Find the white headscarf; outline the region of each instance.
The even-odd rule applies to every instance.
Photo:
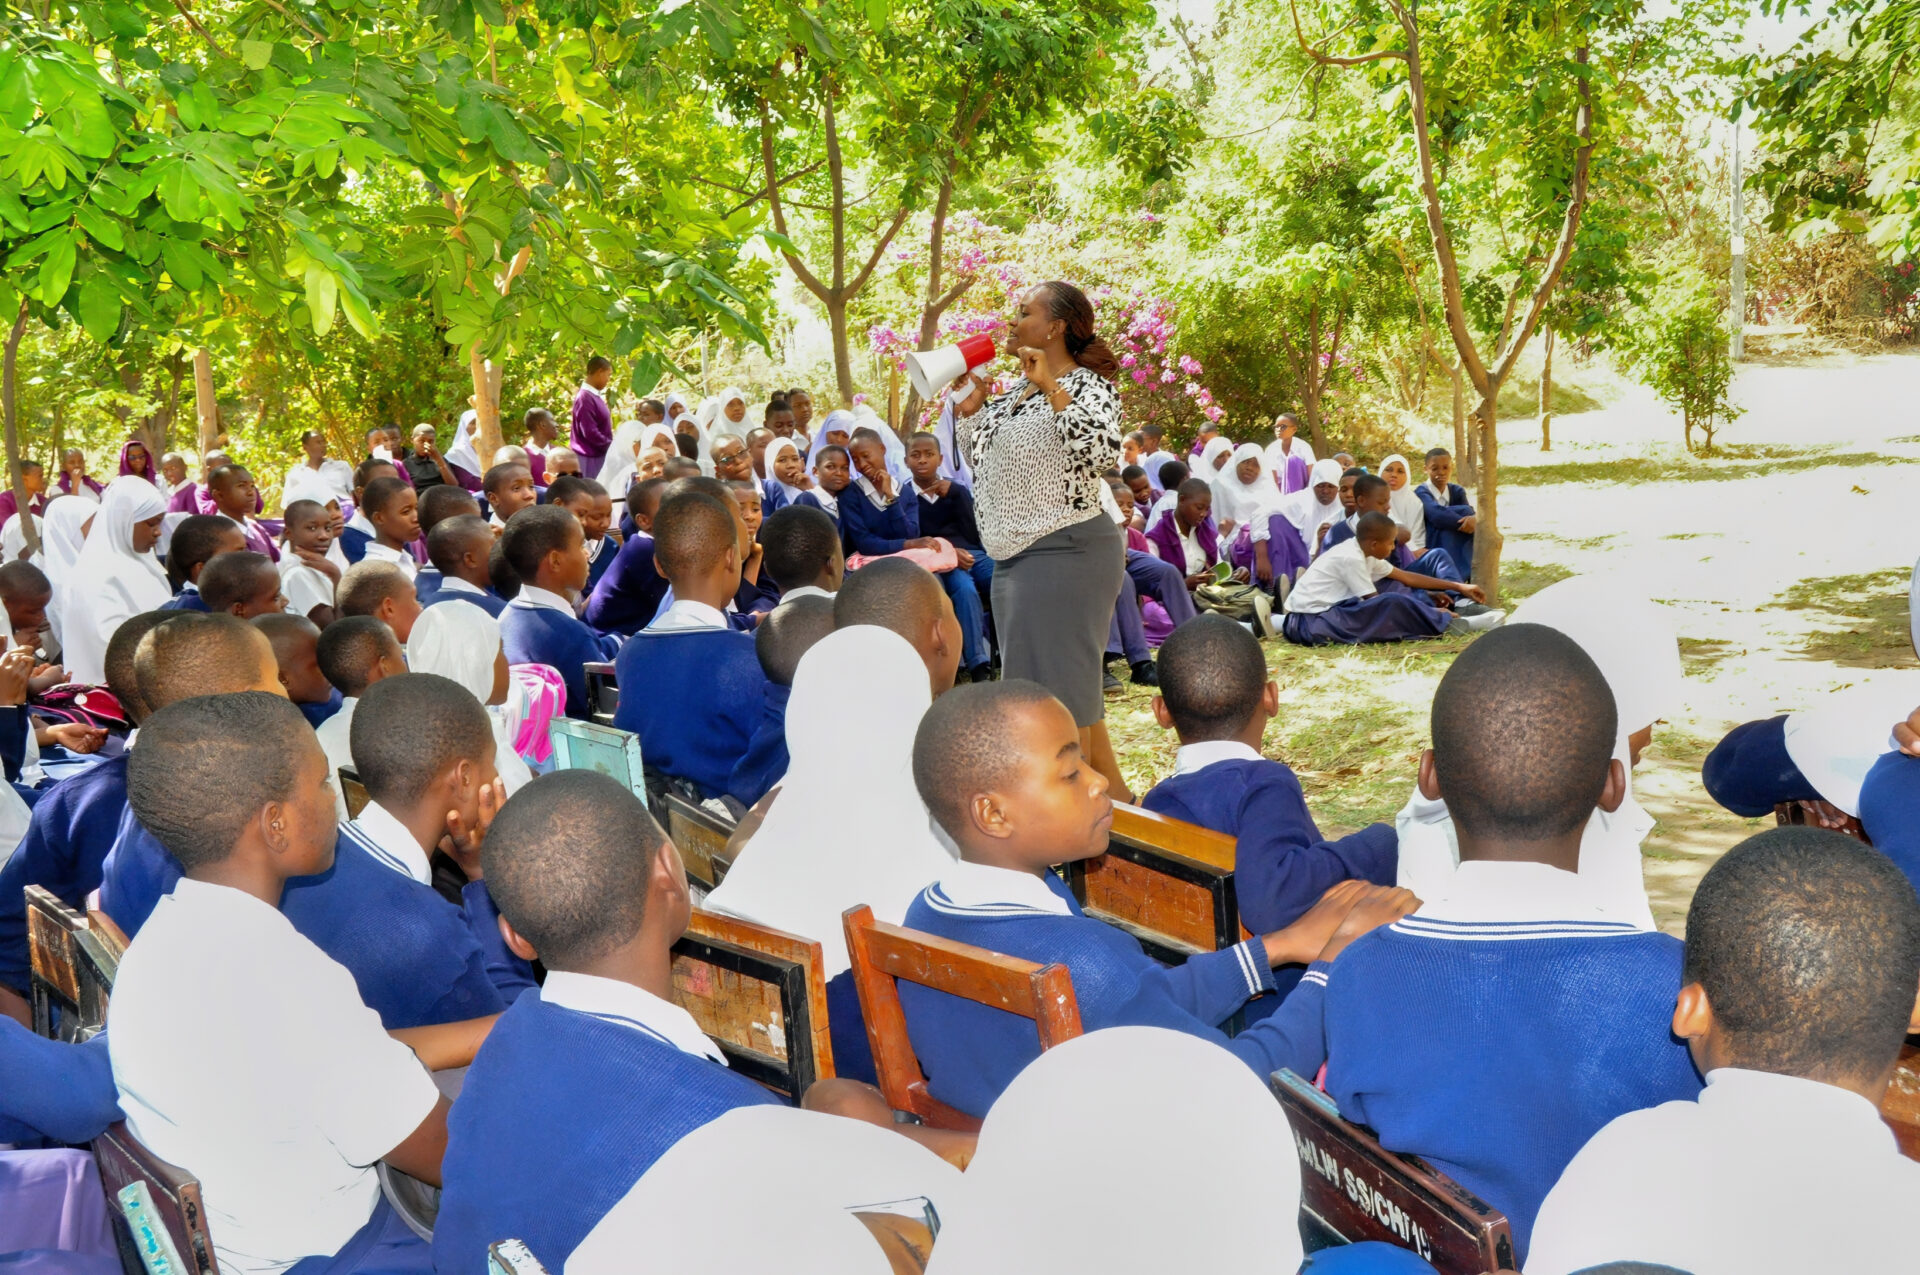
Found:
[[[925,1198],[941,1217],[962,1187],[962,1173],[935,1154],[898,1133],[851,1118],[774,1106],[733,1109],[682,1138],[600,1220],[565,1262],[564,1275],[629,1275],[640,1252],[648,1268],[683,1275],[732,1275],[768,1265],[769,1236],[779,1236],[777,1268],[785,1275],[891,1275],[892,1268],[878,1241],[854,1213],[858,1211],[897,1211],[901,1202]],[[747,1226],[713,1226],[712,1202],[722,1198],[754,1223]]]
[[[1417,494],[1414,472],[1404,456],[1394,453],[1382,461],[1380,471],[1383,478],[1389,465],[1398,462],[1406,472],[1407,478],[1406,484],[1397,490],[1390,489],[1390,511],[1396,522],[1410,531],[1409,550],[1417,555],[1425,550],[1427,546],[1424,506]]]
[[[1230,465],[1220,468],[1216,467],[1220,457],[1231,457],[1235,445],[1221,434],[1210,439],[1194,462],[1190,476],[1202,478],[1213,488],[1216,506],[1220,503],[1224,479],[1231,469]]]
[[[499,622],[481,608],[467,601],[447,600],[425,608],[415,622],[404,651],[410,672],[436,674],[457,682],[486,707],[496,740],[496,766],[508,794],[530,782],[531,772],[512,747],[520,723],[489,703],[494,691],[496,665],[503,647]],[[508,678],[508,695],[510,703],[518,684]]]
[[[151,550],[136,553],[133,547],[134,524],[164,515],[168,503],[153,484],[135,475],[117,476],[105,489],[93,528],[74,563],[61,597],[63,662],[72,681],[87,684],[105,683],[104,658],[107,644],[121,623],[137,614],[160,607],[172,595],[165,574]]]
[[[687,401],[684,396],[677,392],[671,392],[666,395],[663,402],[664,419],[671,433],[671,426],[675,420],[673,409],[677,404],[683,412],[689,410]]]
[[[1246,443],[1236,448],[1220,482],[1216,484],[1214,513],[1218,521],[1230,521],[1236,525],[1252,523],[1252,537],[1255,541],[1268,539],[1267,518],[1279,511],[1283,499],[1267,466],[1263,450],[1258,444]],[[1239,466],[1250,459],[1261,466],[1252,482],[1242,482],[1238,472]]]
[[[858,427],[873,429],[881,439],[887,468],[894,478],[896,493],[904,492],[913,486],[912,474],[906,463],[906,447],[896,431],[868,404],[860,404],[851,410]]]
[[[1596,809],[1589,818],[1582,839],[1577,869],[1583,883],[1610,917],[1651,931],[1655,926],[1645,889],[1640,845],[1656,822],[1632,796],[1630,736],[1677,709],[1684,686],[1676,629],[1670,614],[1629,582],[1606,574],[1561,580],[1527,599],[1509,615],[1508,624],[1532,623],[1552,628],[1574,640],[1599,668],[1614,696],[1617,713],[1615,758],[1627,775],[1627,791],[1621,805],[1612,812]],[[1400,852],[1398,882],[1427,899],[1441,898],[1458,860],[1457,838],[1444,802],[1428,802],[1417,790],[1399,816]]]
[[[42,527],[42,517],[29,511],[24,517],[17,513],[8,517],[4,524],[0,524],[0,561],[18,561],[25,552],[27,520],[31,520],[31,524],[38,532]]]
[[[787,485],[779,480],[773,462],[785,451],[791,451],[800,456],[800,449],[790,438],[776,437],[768,447],[764,458],[769,480],[775,483],[783,492],[789,504],[795,503],[804,489]]]
[[[847,908],[866,903],[880,921],[899,924],[913,898],[948,871],[956,858],[936,836],[912,779],[913,736],[931,701],[927,668],[909,643],[889,629],[864,625],[834,631],[807,652],[797,667],[786,718],[786,735],[791,762],[771,809],[722,882],[707,898],[707,908],[820,941],[828,979],[849,969],[841,917]],[[859,800],[848,801],[847,782],[858,776]]]
[[[1262,1082],[1245,1064],[1217,1045],[1164,1028],[1118,1027],[1085,1034],[1046,1051],[1017,1076],[987,1113],[973,1158],[951,1206],[942,1210],[942,1231],[927,1269],[929,1275],[1056,1275],[1062,1272],[1294,1272],[1304,1256],[1295,1220],[1300,1193],[1300,1159],[1286,1116]],[[1129,1172],[1128,1165],[1154,1165],[1158,1173]]]
[[[831,431],[845,432],[849,435],[860,425],[852,413],[843,409],[836,409],[827,415],[815,437],[815,442],[808,454],[807,475],[814,481],[816,494],[830,510],[837,509],[837,501],[827,493],[820,483],[817,467],[818,458],[824,447],[829,444],[826,435]],[[849,442],[838,446],[850,448],[851,440],[849,436]],[[849,470],[851,475],[852,470],[849,450]]]
[[[100,513],[100,506],[91,501],[75,500],[63,494],[49,501],[42,516],[44,531],[39,559],[42,570],[57,583],[69,576],[88,536],[83,527],[86,522]]]
[[[615,501],[624,501],[625,492],[637,467],[637,454],[653,430],[660,427],[646,425],[634,420],[622,421],[614,432],[606,452],[605,466],[598,480]]]
[[[1283,498],[1279,509],[1299,532],[1311,556],[1317,556],[1320,548],[1317,539],[1318,528],[1331,521],[1342,521],[1346,516],[1337,492],[1343,471],[1337,462],[1327,458],[1314,463],[1306,487]],[[1321,502],[1314,488],[1323,483],[1332,483],[1337,490],[1331,502]]]
[[[445,451],[444,457],[450,465],[455,465],[477,476],[484,476],[485,468],[480,461],[476,446],[479,430],[476,410],[469,409],[460,416],[456,429],[455,440]]]

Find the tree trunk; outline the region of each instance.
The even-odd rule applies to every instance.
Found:
[[[196,410],[198,421],[198,448],[202,456],[219,445],[219,417],[209,348],[201,347],[194,352],[193,362]]]
[[[484,466],[503,444],[499,419],[497,381],[490,362],[482,357],[480,342],[477,338],[470,348],[469,364],[478,428],[476,450]]]
[[[853,404],[854,386],[847,329],[848,298],[828,297],[824,304],[827,310],[831,335],[839,406],[849,409]]]
[[[1555,337],[1553,329],[1549,326],[1544,329],[1544,359],[1539,391],[1539,407],[1538,412],[1541,430],[1541,451],[1550,453],[1552,415],[1551,404],[1552,382],[1552,363]]]
[[[1467,487],[1477,486],[1478,478],[1474,442],[1468,427],[1465,376],[1461,362],[1457,356],[1449,368],[1451,388],[1452,426],[1455,458],[1460,482]]]
[[[1483,396],[1475,412],[1474,434],[1478,441],[1479,480],[1475,493],[1476,525],[1474,544],[1472,582],[1485,590],[1489,604],[1496,604],[1503,539],[1498,523],[1498,454],[1496,401],[1499,388],[1496,384],[1492,392]]]
[[[28,318],[28,301],[23,297],[14,323],[7,338],[4,351],[3,381],[0,387],[0,402],[4,415],[4,437],[10,485],[20,515],[26,515],[22,527],[27,556],[39,551],[40,539],[29,510],[30,498],[25,490],[17,422],[17,352]]]

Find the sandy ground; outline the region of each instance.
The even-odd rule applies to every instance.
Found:
[[[1742,365],[1733,392],[1746,413],[1719,433],[1715,459],[1693,460],[1681,449],[1681,422],[1644,390],[1591,369],[1599,409],[1555,418],[1551,453],[1540,452],[1537,421],[1522,417],[1501,425],[1507,593],[1517,596],[1573,572],[1624,572],[1675,612],[1688,676],[1685,701],[1657,728],[1654,747],[1635,774],[1635,793],[1660,823],[1645,844],[1647,886],[1662,927],[1680,934],[1694,885],[1714,858],[1764,822],[1734,818],[1707,798],[1698,781],[1700,760],[1730,725],[1808,705],[1825,692],[1868,682],[1920,704],[1920,669],[1907,634],[1907,586],[1920,538],[1920,352]],[[1299,772],[1317,816],[1329,830],[1392,816],[1411,780],[1434,684],[1463,640],[1337,653],[1271,646],[1284,704],[1267,744]],[[1171,768],[1172,743],[1153,726],[1145,693],[1132,691],[1109,704],[1128,776],[1139,792]],[[1578,385],[1581,368],[1561,373]]]

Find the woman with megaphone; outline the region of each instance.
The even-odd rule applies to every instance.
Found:
[[[1086,759],[1109,779],[1115,798],[1132,799],[1118,768],[1104,723],[1103,660],[1111,617],[1125,571],[1125,540],[1102,498],[1111,499],[1103,474],[1117,463],[1122,439],[1120,400],[1112,381],[1120,368],[1110,348],[1094,332],[1092,303],[1070,283],[1050,281],[1030,290],[1012,324],[1009,341],[1020,361],[1020,376],[1004,394],[992,395],[974,367],[961,372],[949,387],[956,414],[956,443],[973,471],[976,513],[985,548],[996,564],[990,598],[1003,656],[1002,677],[1035,680],[1059,698],[1074,715]]]

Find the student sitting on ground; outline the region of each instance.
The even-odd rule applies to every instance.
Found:
[[[504,558],[521,580],[520,592],[499,616],[508,663],[544,664],[557,670],[567,685],[567,715],[584,721],[592,715],[586,688],[584,664],[613,659],[620,649],[619,637],[599,634],[575,616],[573,600],[584,586],[589,570],[580,523],[567,510],[551,506],[529,506],[516,514],[501,539]]]
[[[1389,515],[1375,512],[1361,515],[1355,537],[1322,552],[1300,577],[1286,599],[1282,634],[1293,643],[1308,646],[1398,641],[1439,636],[1456,622],[1471,632],[1494,627],[1504,619],[1503,611],[1491,610],[1472,616],[1457,615],[1434,600],[1450,601],[1444,590],[1453,589],[1484,605],[1485,593],[1477,586],[1460,584],[1395,568],[1388,559],[1395,546],[1395,522]],[[1381,583],[1390,580],[1406,586],[1406,591],[1380,591]]]
[[[280,682],[287,696],[316,729],[339,711],[343,695],[324,677],[317,660],[318,627],[304,617],[270,612],[253,620],[253,626],[267,636],[274,652]]]
[[[319,1258],[329,1272],[420,1269],[419,1241],[383,1198],[374,1165],[381,1160],[431,1184],[439,1181],[448,1107],[424,1066],[462,1064],[479,1033],[473,1026],[423,1030],[405,1041],[389,1035],[361,1000],[349,973],[296,931],[278,908],[287,879],[325,871],[334,857],[335,825],[325,760],[305,721],[281,696],[245,693],[191,699],[162,709],[149,718],[127,768],[132,808],[187,872],[120,961],[113,992],[112,1068],[129,1129],[154,1154],[195,1174],[201,1185],[217,1263],[229,1275],[271,1275],[305,1258]],[[180,1048],[181,1023],[194,1023],[199,1049]]]
[[[1221,559],[1218,535],[1211,520],[1213,489],[1204,479],[1190,478],[1180,483],[1175,493],[1177,499],[1172,513],[1151,526],[1146,534],[1157,556],[1180,569],[1189,592],[1214,580],[1213,568]],[[1249,573],[1242,569],[1233,574],[1234,583],[1245,583]]]
[[[1408,892],[1343,881],[1291,927],[1167,968],[1147,956],[1136,938],[1086,915],[1049,867],[1104,853],[1112,814],[1105,778],[1083,761],[1073,718],[1042,686],[1018,680],[959,688],[937,700],[920,722],[913,749],[914,784],[934,821],[957,845],[962,859],[906,909],[906,927],[1028,960],[1067,965],[1073,976],[1082,1024],[1089,1033],[1110,1026],[1161,1026],[1209,1039],[1230,1050],[1263,1078],[1284,1066],[1312,1076],[1324,1055],[1319,1033],[1320,995],[1329,964],[1352,937],[1409,911],[1417,901]],[[903,982],[899,989],[912,1043],[935,1097],[971,1115],[982,1116],[1013,1077],[1040,1052],[1031,1025],[997,1009]],[[1275,989],[1275,967],[1311,963],[1301,983],[1276,1012],[1230,1040],[1217,1027],[1253,997]]]
[[[1157,502],[1163,493],[1155,487],[1145,469],[1140,464],[1128,464],[1121,469],[1121,479],[1132,495],[1141,517],[1133,524],[1137,529],[1144,530],[1145,513]]]
[[[472,603],[498,619],[508,603],[494,591],[491,562],[496,541],[490,525],[476,514],[454,516],[441,521],[427,536],[428,550],[438,583],[434,592],[422,601],[423,609],[442,601],[457,600]]]
[[[351,731],[355,769],[371,800],[356,819],[341,826],[340,843],[330,869],[289,881],[281,908],[298,930],[352,972],[363,1000],[390,1030],[497,1014],[533,984],[532,970],[503,947],[494,908],[480,870],[479,849],[500,800],[493,732],[484,708],[461,686],[433,674],[411,673],[381,680],[360,696]],[[430,859],[436,848],[446,849],[469,878],[458,907],[435,891]]]
[[[247,546],[243,532],[231,520],[218,515],[193,514],[182,519],[173,531],[167,562],[168,577],[174,596],[161,606],[162,610],[207,611],[208,607],[200,595],[198,582],[205,565],[218,555],[245,551]]]
[[[814,480],[808,475],[804,457],[790,437],[780,437],[769,444],[764,460],[768,473],[762,484],[764,504],[769,517],[780,510],[801,503],[800,496],[815,489]]]
[[[836,444],[827,444],[814,448],[809,458],[808,472],[815,486],[794,499],[796,505],[812,505],[829,514],[844,529],[840,503],[850,489],[853,479],[853,467],[851,454],[847,447]]]
[[[627,505],[635,525],[590,596],[581,617],[599,632],[629,635],[645,627],[658,614],[669,583],[655,565],[653,529],[654,520],[668,483],[657,477],[638,481],[628,490]]]
[[[1147,506],[1143,531],[1150,533],[1163,517],[1171,514],[1178,502],[1178,488],[1191,475],[1187,465],[1183,461],[1171,460],[1161,471],[1161,480],[1155,484],[1161,492],[1151,505]]]
[[[357,564],[364,556],[367,545],[375,540],[377,532],[366,510],[366,490],[376,480],[382,478],[398,478],[399,470],[390,460],[370,456],[354,469],[352,501],[355,510],[342,529],[339,538],[342,552],[349,565]],[[402,480],[403,486],[411,486]]]
[[[746,751],[730,775],[726,792],[747,809],[755,806],[785,775],[791,763],[786,740],[787,708],[798,662],[813,646],[834,629],[834,607],[831,599],[811,595],[778,607],[757,627],[754,650],[766,678],[763,714]]]
[[[1374,475],[1359,474],[1351,481],[1353,511],[1329,530],[1324,545],[1328,549],[1353,537],[1360,516],[1371,511],[1392,516],[1392,491],[1384,480]],[[1432,548],[1416,555],[1409,546],[1411,532],[1396,521],[1396,545],[1389,558],[1393,566],[1452,582],[1466,579],[1457,563],[1444,549]],[[1465,604],[1462,615],[1474,613],[1471,604]],[[1347,481],[1343,474],[1343,507]]]
[[[1138,609],[1141,597],[1155,600],[1166,614],[1166,628],[1148,633],[1143,621],[1141,643],[1163,641],[1165,635],[1194,617],[1197,612],[1180,565],[1164,561],[1153,550],[1153,544],[1135,525],[1137,511],[1146,507],[1135,504],[1133,493],[1124,485],[1109,482],[1127,542],[1126,559],[1127,580],[1122,589],[1122,598]],[[1128,651],[1134,684],[1153,685],[1154,670],[1150,660]],[[1129,584],[1134,596],[1127,598]],[[1131,626],[1122,621],[1123,631]]]
[[[280,554],[272,536],[254,516],[261,507],[259,494],[251,473],[240,466],[228,464],[215,469],[209,479],[209,489],[217,513],[228,518],[241,527],[248,549],[262,554],[277,563]]]
[[[765,549],[763,564],[767,575],[780,590],[783,604],[808,596],[831,600],[841,587],[845,576],[843,550],[838,529],[824,511],[808,507],[778,510],[767,521],[761,534]]]
[[[1452,455],[1443,447],[1427,451],[1425,458],[1427,478],[1415,488],[1415,494],[1422,504],[1430,546],[1447,552],[1464,580],[1471,580],[1476,512],[1464,489],[1451,481],[1454,467]]]
[[[782,595],[765,570],[764,561],[765,550],[759,535],[762,527],[762,504],[758,484],[748,479],[734,479],[725,483],[730,498],[737,507],[747,538],[742,561],[742,582],[732,602],[735,615],[764,615],[778,605]]]
[[[243,620],[284,611],[286,600],[281,591],[281,575],[272,560],[257,552],[241,551],[217,555],[202,569],[199,579],[201,601],[209,612],[232,615]]]
[[[1541,1207],[1527,1264],[1530,1275],[1561,1275],[1615,1258],[1655,1262],[1702,1275],[1737,1275],[1765,1271],[1895,1271],[1911,1263],[1910,1221],[1920,1203],[1920,1165],[1902,1156],[1879,1113],[1907,1032],[1920,1031],[1920,902],[1883,858],[1840,834],[1809,827],[1783,827],[1757,834],[1713,863],[1689,905],[1682,988],[1671,1021],[1707,1080],[1698,1097],[1620,1115],[1598,1132],[1571,1161]]]
[[[1911,707],[1911,701],[1869,684],[1826,695],[1807,709],[1735,726],[1707,756],[1702,767],[1702,783],[1709,795],[1732,812],[1750,818],[1769,816],[1777,805],[1799,805],[1806,822],[1831,829],[1847,828],[1860,811],[1861,788],[1874,763],[1890,747],[1888,737]]]
[[[432,531],[442,523],[456,517],[467,516],[479,517],[485,523],[478,500],[463,487],[442,483],[428,488],[420,498],[417,512],[421,540],[428,545],[429,564],[420,567],[414,578],[416,593],[422,605],[428,605],[443,583],[443,574],[431,561]],[[489,526],[488,533],[491,540],[492,532]]]
[[[1891,741],[1896,747],[1878,757],[1862,782],[1858,800],[1858,817],[1873,847],[1892,862],[1920,892],[1920,710],[1916,710],[1906,721],[1896,726]]]
[[[363,513],[373,529],[373,535],[365,544],[358,559],[348,550],[350,560],[366,559],[391,564],[403,572],[410,581],[419,569],[410,546],[419,538],[418,499],[414,488],[402,479],[395,477],[381,477],[368,482],[363,497],[365,503],[356,514]]]
[[[313,500],[296,500],[285,509],[286,550],[278,565],[281,581],[281,591],[291,614],[306,619],[323,628],[334,619],[333,601],[340,571],[338,565],[327,561],[326,554],[333,542],[332,519],[325,506]]]
[[[1153,702],[1157,722],[1177,732],[1180,742],[1173,775],[1159,782],[1141,801],[1146,809],[1236,837],[1234,873],[1241,922],[1255,934],[1281,929],[1299,919],[1338,881],[1356,879],[1382,885],[1395,884],[1397,838],[1393,826],[1377,823],[1349,836],[1323,840],[1307,807],[1299,781],[1286,765],[1260,755],[1265,727],[1278,713],[1278,685],[1269,678],[1261,645],[1244,626],[1220,616],[1201,616],[1176,631],[1159,649],[1159,694]],[[1275,976],[1284,992],[1294,981]]]
[[[315,730],[338,786],[338,769],[353,766],[350,740],[351,724],[359,699],[373,683],[408,671],[402,648],[387,625],[373,616],[352,616],[337,621],[323,630],[316,646],[316,658],[322,672],[343,697],[338,711]],[[343,794],[337,791],[337,814],[343,824],[350,817]]]
[[[340,618],[368,616],[383,622],[403,645],[422,610],[410,580],[403,570],[387,561],[367,560],[348,568],[336,593],[336,610]]]
[[[1432,747],[1420,762],[1420,790],[1450,806],[1461,858],[1448,892],[1393,926],[1352,944],[1328,978],[1325,993],[1326,1090],[1348,1120],[1371,1127],[1388,1150],[1418,1155],[1508,1216],[1523,1261],[1538,1204],[1580,1147],[1611,1118],[1661,1102],[1695,1097],[1701,1084],[1685,1049],[1668,1031],[1680,977],[1680,941],[1606,916],[1577,872],[1582,837],[1592,810],[1617,806],[1624,792],[1625,770],[1614,758],[1617,722],[1613,696],[1599,669],[1571,638],[1540,625],[1518,625],[1477,640],[1454,661],[1438,688],[1432,708]]]
[[[743,758],[763,712],[766,678],[755,655],[752,635],[730,628],[724,609],[740,587],[738,507],[695,487],[670,493],[655,517],[655,563],[671,582],[675,602],[620,648],[616,664],[618,684],[624,689],[614,726],[639,734],[646,765],[689,786],[703,800],[725,793],[734,766]]]
[[[547,503],[566,509],[580,521],[589,564],[589,579],[582,593],[589,595],[613,563],[621,546],[619,541],[608,533],[612,523],[612,500],[606,489],[597,481],[576,476],[560,476],[547,491]]]
[[[480,849],[486,879],[503,916],[509,945],[522,959],[542,961],[548,973],[540,990],[520,997],[500,1020],[469,1071],[449,1126],[443,1193],[433,1239],[434,1269],[447,1275],[479,1269],[490,1244],[507,1237],[521,1239],[548,1271],[560,1272],[576,1245],[657,1159],[681,1137],[733,1108],[776,1102],[766,1090],[729,1070],[719,1050],[674,1001],[670,951],[690,921],[691,902],[681,857],[628,788],[592,771],[570,770],[538,777],[503,806]]]

